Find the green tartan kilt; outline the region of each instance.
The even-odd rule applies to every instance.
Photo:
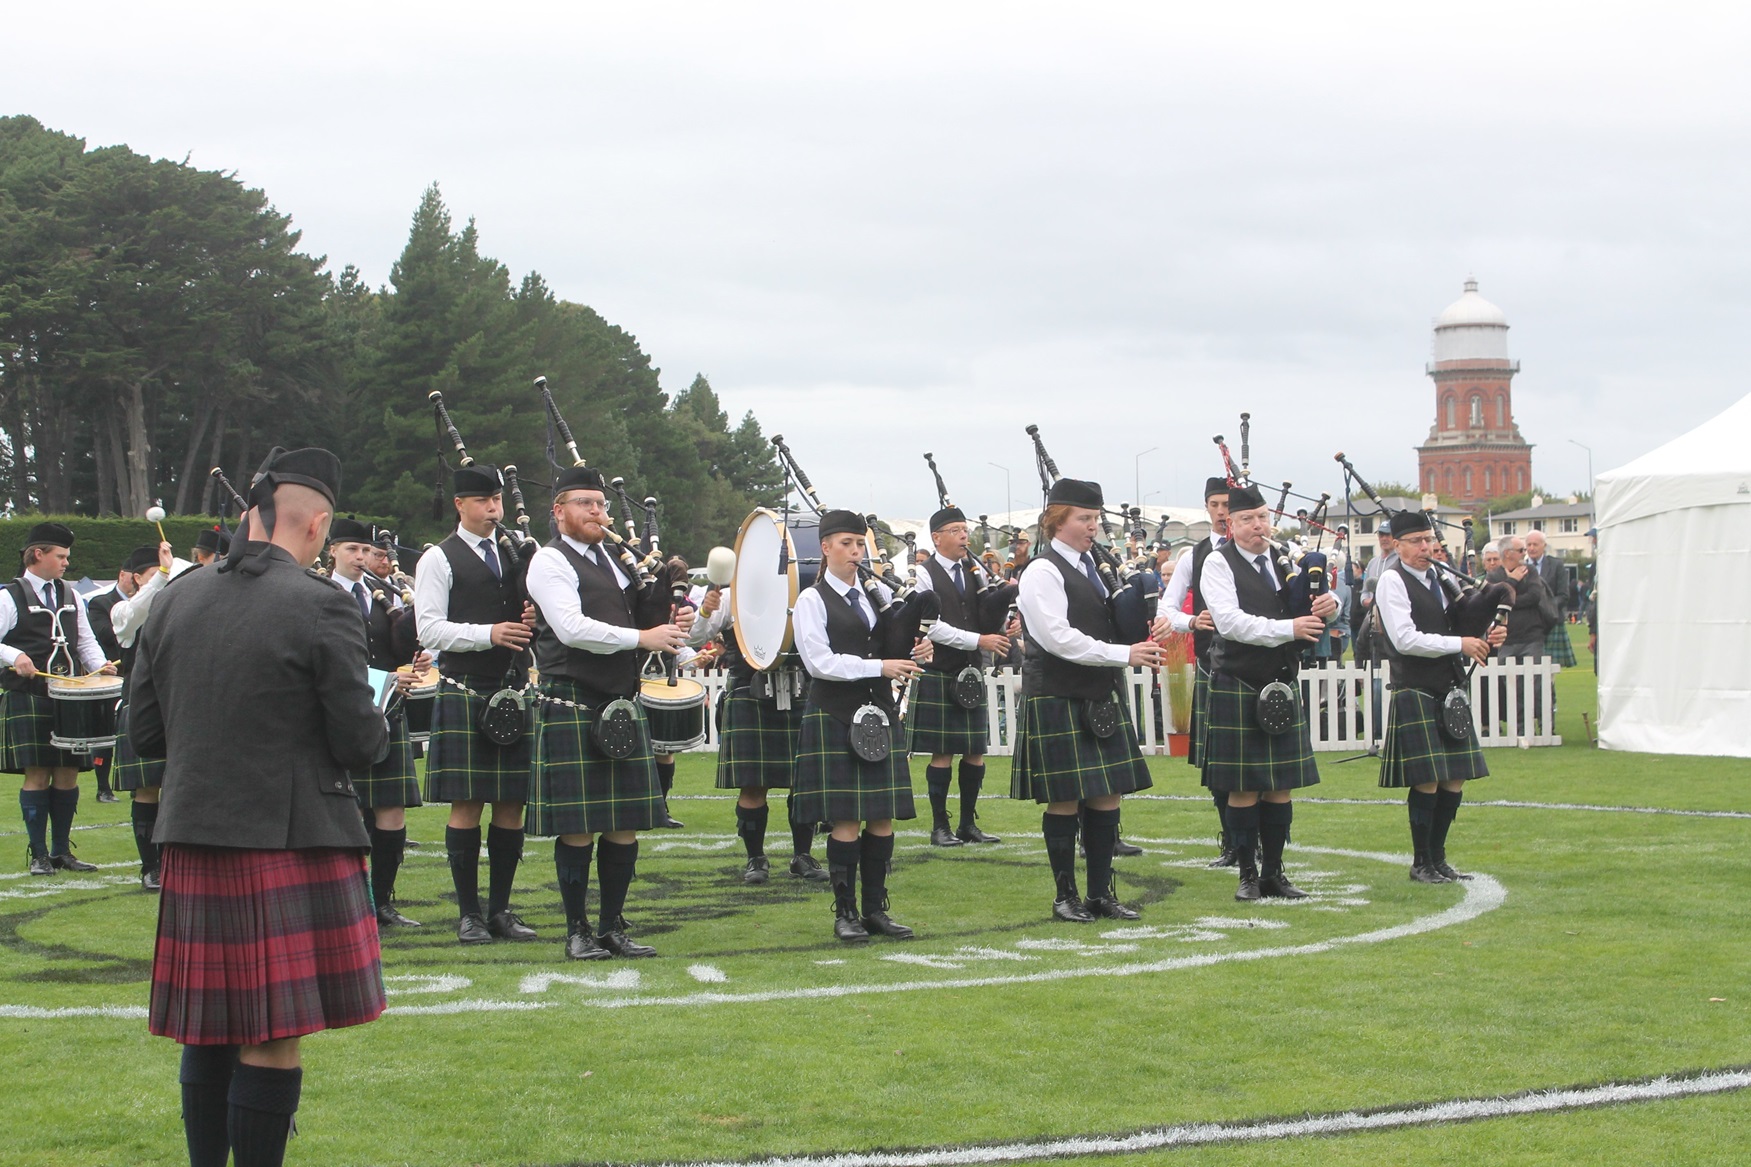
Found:
[[[718,761],[715,788],[740,790],[745,787],[790,788],[794,764],[799,752],[804,699],[795,697],[789,710],[779,710],[775,703],[757,699],[745,684],[727,692],[719,700],[717,713],[719,736]]]
[[[20,774],[27,768],[57,768],[89,770],[95,766],[91,754],[79,755],[50,746],[50,737],[54,727],[53,700],[47,696],[20,690],[0,691],[0,772]]]
[[[955,702],[952,693],[956,674],[927,669],[912,681],[906,717],[911,733],[911,753],[930,755],[984,756],[987,750],[989,716],[984,702],[972,710],[965,709]]]
[[[476,729],[476,718],[485,707],[486,698],[467,695],[446,681],[441,683],[433,703],[431,735],[427,744],[425,801],[430,802],[473,801],[527,803],[531,762],[530,734],[525,734],[516,745],[506,748],[496,745]]]
[[[866,763],[850,752],[848,727],[820,707],[810,704],[804,711],[794,777],[791,818],[798,822],[879,821],[893,819],[909,820],[915,817],[913,794],[904,745],[905,725],[898,721],[890,725],[891,751],[884,763]]]
[[[533,835],[548,836],[652,829],[665,820],[664,804],[644,710],[634,702],[639,741],[633,753],[620,760],[601,754],[590,734],[597,714],[593,709],[543,702],[539,707],[534,752],[533,781],[529,803],[528,832]],[[550,695],[574,701],[578,690],[558,678],[544,681],[543,690]]]
[[[120,734],[115,746],[111,778],[112,788],[117,791],[134,791],[162,786],[166,765],[165,759],[143,759],[132,748],[131,739],[125,734]],[[124,704],[121,722],[125,727],[126,704]]]
[[[1575,667],[1577,661],[1569,635],[1568,625],[1565,618],[1560,620],[1548,630],[1545,642],[1545,653],[1563,667]]]
[[[1466,743],[1455,742],[1440,729],[1440,701],[1435,697],[1418,689],[1400,688],[1393,691],[1390,709],[1391,720],[1386,736],[1379,781],[1380,787],[1401,788],[1442,781],[1475,779],[1487,776],[1489,771],[1474,730],[1468,729]]]
[[[363,771],[349,771],[361,809],[401,807],[417,807],[422,805],[415,763],[415,753],[410,739],[405,715],[398,715],[390,723],[390,741],[388,753],[384,760]]]
[[[1210,680],[1204,747],[1204,784],[1212,790],[1255,792],[1292,789],[1317,784],[1320,779],[1313,755],[1305,709],[1298,706],[1295,725],[1280,735],[1268,735],[1257,725],[1257,688],[1237,679],[1218,672]]]
[[[1045,803],[1077,801],[1109,794],[1126,794],[1152,787],[1153,782],[1142,756],[1126,701],[1119,700],[1120,728],[1108,738],[1097,738],[1083,726],[1081,699],[1044,695],[1022,697],[1017,718],[1010,798]]]
[[[1210,676],[1202,665],[1194,665],[1194,683],[1187,758],[1188,764],[1202,769],[1204,731],[1207,718]]]

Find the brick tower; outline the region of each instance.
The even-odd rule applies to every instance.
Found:
[[[1418,447],[1421,489],[1466,506],[1523,493],[1532,488],[1531,447],[1521,436],[1511,409],[1511,382],[1520,364],[1507,358],[1507,321],[1503,312],[1478,294],[1476,279],[1467,279],[1462,296],[1442,312],[1434,327],[1432,360],[1426,370],[1436,387],[1436,418],[1425,443]]]

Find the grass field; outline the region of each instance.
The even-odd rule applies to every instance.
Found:
[[[303,1164],[538,1164],[712,1160],[1027,1143],[1426,1104],[1751,1066],[1750,762],[1611,754],[1588,747],[1580,716],[1593,710],[1586,660],[1559,678],[1561,749],[1489,751],[1493,776],[1472,786],[1449,845],[1453,862],[1484,877],[1469,885],[1411,885],[1403,799],[1376,788],[1377,763],[1321,757],[1322,784],[1298,801],[1290,870],[1317,896],[1304,904],[1236,905],[1231,874],[1207,871],[1215,816],[1182,761],[1154,759],[1155,790],[1125,803],[1124,833],[1148,853],[1118,862],[1121,894],[1145,910],[1140,928],[1054,925],[1037,807],[993,797],[982,801],[982,826],[1006,838],[997,848],[930,849],[920,822],[904,824],[892,884],[894,914],[920,931],[915,943],[835,947],[827,892],[782,875],[783,831],[769,836],[778,874],[767,888],[743,888],[730,799],[711,789],[712,758],[684,756],[673,810],[688,829],[647,835],[627,915],[661,959],[586,965],[565,962],[550,843],[530,842],[515,899],[541,941],[464,950],[455,945],[439,808],[413,812],[401,907],[429,927],[389,938],[384,951],[395,1012],[375,1024],[306,1041],[307,1088],[288,1162]],[[8,1070],[0,1164],[171,1164],[183,1162],[173,1044],[145,1035],[143,1006],[156,902],[137,888],[125,806],[98,806],[86,791],[79,854],[106,867],[86,879],[0,877],[0,1049]],[[1324,1136],[1300,1134],[1123,1155],[1137,1164],[1751,1163],[1751,1091]],[[1007,790],[1007,764],[994,759],[987,789]]]

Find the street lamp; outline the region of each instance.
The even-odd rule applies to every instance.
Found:
[[[1592,451],[1590,447],[1574,439],[1567,439],[1570,443],[1578,446],[1587,452],[1589,472],[1589,498],[1595,493],[1595,486],[1593,476],[1593,472]]]
[[[1012,502],[1012,496],[1010,492],[1010,470],[1006,467],[989,461],[988,464],[1004,472],[1006,481],[1006,518],[1008,518],[1008,512],[1013,511]]]
[[[1137,497],[1141,494],[1140,485],[1140,459],[1148,454],[1158,451],[1160,446],[1150,448],[1137,454],[1134,460],[1134,487],[1133,498]]]

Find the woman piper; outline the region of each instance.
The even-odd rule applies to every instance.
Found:
[[[794,817],[802,822],[829,821],[828,868],[835,897],[835,936],[846,943],[866,942],[873,931],[897,940],[912,939],[913,930],[888,916],[887,873],[894,851],[893,820],[915,818],[910,776],[892,682],[919,674],[919,661],[932,658],[929,641],[920,641],[909,659],[880,659],[889,617],[877,610],[892,594],[878,582],[879,604],[860,589],[856,573],[866,551],[866,520],[848,510],[828,510],[822,515],[820,529],[823,569],[815,585],[799,596],[792,615],[795,644],[812,682],[805,707],[794,774]],[[858,913],[857,885],[861,873],[863,911]]]
[[[1051,488],[1040,523],[1043,547],[1021,579],[1018,602],[1024,627],[1023,695],[1012,772],[1011,797],[1045,804],[1042,827],[1057,892],[1052,913],[1061,920],[1086,924],[1099,917],[1134,921],[1140,913],[1118,901],[1112,885],[1112,861],[1118,834],[1121,796],[1153,785],[1119,687],[1124,668],[1160,664],[1163,650],[1153,640],[1121,645],[1092,552],[1104,499],[1098,483],[1060,478]],[[1079,809],[1087,863],[1088,899],[1078,897],[1075,867]]]

